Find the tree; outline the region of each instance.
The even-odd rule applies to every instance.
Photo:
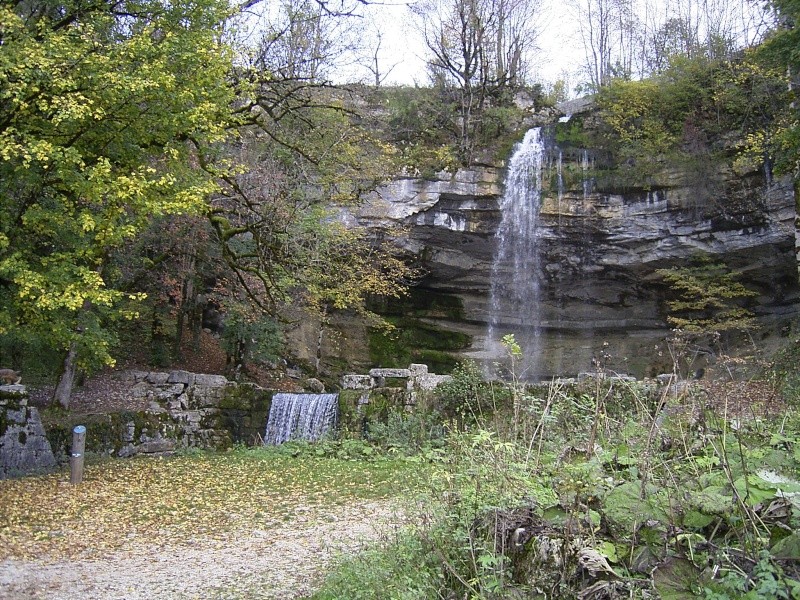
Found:
[[[347,13],[333,12],[328,4],[314,0],[282,0],[277,6],[266,2],[253,3],[250,8],[257,16],[249,14],[244,22],[239,18],[241,29],[236,44],[241,46],[242,55],[249,55],[249,63],[276,81],[291,81],[321,83],[329,79],[332,71],[341,67],[342,62],[353,60],[351,56],[359,51],[361,44],[356,26],[358,22],[350,8]],[[248,37],[257,40],[254,44],[247,41]]]
[[[428,0],[412,8],[430,56],[428,61],[433,80],[446,90],[454,90],[456,94],[458,135],[462,160],[469,164],[474,148],[476,131],[483,111],[488,102],[501,103],[508,100],[507,96],[525,83],[531,64],[531,57],[537,32],[535,23],[540,4],[537,0]]]
[[[725,337],[737,332],[747,332],[753,329],[756,323],[754,313],[746,307],[745,300],[758,294],[738,282],[739,275],[724,264],[714,262],[710,256],[702,254],[693,258],[687,266],[662,269],[655,271],[671,287],[672,299],[665,302],[668,312],[667,321],[674,330],[669,342],[676,372],[680,372],[677,360],[682,355],[687,361],[687,367],[691,367],[698,355],[713,355],[716,344],[725,341]]]
[[[112,2],[83,3],[77,0],[59,4],[43,2],[5,3],[0,8],[0,228],[0,334],[21,328],[61,349],[66,357],[56,399],[66,406],[77,363],[111,363],[109,322],[136,314],[125,309],[123,301],[137,297],[108,285],[107,270],[111,253],[142,230],[150,219],[161,215],[198,212],[218,184],[210,174],[197,168],[196,145],[215,144],[228,137],[232,120],[233,90],[224,77],[231,69],[231,56],[219,39],[222,25],[228,14],[227,3],[214,0],[164,2],[145,0],[123,4]]]
[[[381,86],[400,62],[395,62],[386,68],[384,61],[384,33],[380,26],[376,21],[372,21],[363,32],[368,33],[370,40],[364,47],[364,54],[359,61],[371,76],[372,84],[377,88]]]
[[[775,135],[774,146],[776,153],[776,171],[792,173],[796,181],[800,180],[800,104],[797,99],[797,91],[800,86],[800,30],[798,23],[800,19],[800,2],[796,0],[773,0],[770,5],[775,14],[778,25],[759,50],[759,58],[771,67],[779,69],[787,73],[787,85],[790,97],[784,106],[784,119]]]
[[[579,27],[579,33],[586,61],[584,67],[589,80],[589,89],[596,92],[616,77],[627,79],[633,75],[634,59],[638,49],[639,23],[632,3],[622,0],[572,0],[571,6]]]
[[[225,261],[231,273],[228,294],[232,303],[250,302],[262,312],[279,319],[285,318],[286,306],[299,307],[321,322],[320,337],[333,310],[352,310],[372,318],[366,307],[366,299],[372,295],[396,296],[402,294],[413,271],[391,252],[389,243],[381,244],[367,238],[363,230],[347,227],[337,216],[336,208],[355,205],[388,174],[389,162],[386,148],[362,130],[349,125],[347,113],[333,108],[322,108],[323,90],[306,89],[307,102],[301,106],[299,93],[292,98],[297,104],[278,122],[266,117],[271,108],[245,130],[238,151],[238,163],[252,165],[247,172],[227,177],[209,212]],[[292,145],[283,144],[286,139],[292,139]]]

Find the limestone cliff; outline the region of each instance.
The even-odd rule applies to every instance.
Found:
[[[592,359],[604,348],[612,355],[611,368],[643,376],[670,366],[659,345],[667,334],[664,284],[654,271],[683,263],[701,251],[721,260],[742,273],[742,282],[759,294],[748,306],[765,326],[775,329],[796,312],[798,284],[795,250],[795,200],[790,180],[773,180],[768,172],[717,173],[715,185],[699,192],[697,182],[679,170],[665,170],[649,189],[614,189],[613,184],[598,183],[592,173],[590,152],[563,152],[553,144],[548,154],[538,230],[542,279],[539,303],[545,369],[541,375],[568,374],[591,369]],[[495,358],[486,343],[490,284],[505,174],[503,165],[440,173],[433,179],[401,177],[376,191],[350,221],[382,231],[399,224],[406,229],[396,242],[405,250],[418,256],[427,273],[414,291],[413,312],[418,324],[470,336],[471,341],[459,354],[490,362]],[[510,332],[522,325],[517,314],[499,315],[499,327]],[[442,298],[449,298],[448,305],[459,310],[441,310]]]

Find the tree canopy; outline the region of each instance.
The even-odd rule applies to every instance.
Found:
[[[358,129],[332,90],[310,72],[302,74],[282,66],[284,60],[298,61],[282,44],[261,44],[258,62],[234,51],[228,27],[231,10],[226,2],[215,0],[164,2],[158,0],[49,3],[45,1],[4,2],[0,8],[0,337],[7,344],[41,343],[66,354],[65,371],[111,363],[117,320],[136,317],[148,304],[161,303],[182,324],[187,305],[197,306],[210,278],[227,281],[225,296],[276,316],[281,303],[291,299],[313,308],[324,300],[337,308],[362,307],[366,293],[400,293],[403,268],[396,277],[381,267],[368,240],[351,238],[321,206],[354,202],[385,175],[382,158],[387,149]],[[183,292],[159,294],[143,282],[160,268],[175,267],[178,253],[181,266],[162,282]],[[359,265],[367,283],[355,287],[350,265]],[[181,231],[192,232],[192,238],[163,240]],[[330,286],[330,272],[339,273],[338,286]],[[349,249],[334,241],[337,237],[350,239]],[[218,265],[201,275],[200,263]],[[217,251],[202,249],[216,238]]]
[[[233,93],[225,78],[231,67],[231,56],[221,41],[221,26],[227,14],[226,4],[215,0],[167,3],[149,1],[123,3],[74,1],[69,3],[5,2],[0,9],[3,36],[0,40],[0,198],[3,210],[0,216],[0,331],[44,336],[63,349],[79,341],[96,361],[111,361],[101,323],[131,295],[108,285],[108,261],[111,253],[142,230],[152,217],[202,211],[206,199],[218,186],[211,174],[196,168],[196,152],[189,140],[208,145],[225,140],[231,134]]]

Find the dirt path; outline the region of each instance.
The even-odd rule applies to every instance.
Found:
[[[390,503],[373,501],[321,509],[317,507],[299,508],[291,519],[280,525],[227,540],[193,539],[178,544],[162,543],[139,544],[122,552],[111,553],[103,560],[87,560],[51,562],[8,560],[0,563],[0,600],[74,599],[79,598],[88,600],[221,599],[251,598],[282,599],[303,598],[320,584],[326,570],[339,556],[356,554],[366,543],[390,538],[402,519]]]

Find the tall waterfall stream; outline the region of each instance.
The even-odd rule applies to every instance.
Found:
[[[492,267],[490,298],[491,315],[489,321],[488,342],[495,355],[502,354],[499,348],[503,335],[513,333],[524,354],[518,365],[519,375],[528,380],[538,376],[541,324],[538,308],[540,292],[541,276],[537,235],[542,194],[542,176],[545,148],[540,127],[527,132],[522,142],[518,144],[509,162],[505,193],[501,200],[501,222],[497,232],[497,248]]]

